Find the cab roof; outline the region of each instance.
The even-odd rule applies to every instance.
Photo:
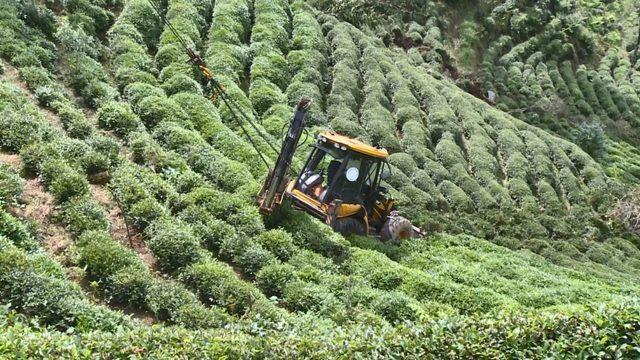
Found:
[[[319,139],[325,138],[328,141],[342,145],[355,152],[359,153],[384,160],[388,159],[389,155],[386,149],[374,147],[349,137],[341,135],[331,131],[324,131],[319,134]]]

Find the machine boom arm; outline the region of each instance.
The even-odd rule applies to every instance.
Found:
[[[294,155],[303,131],[305,127],[305,119],[306,113],[311,103],[310,99],[303,97],[298,104],[281,147],[278,158],[272,171],[270,171],[266,180],[259,194],[259,200],[260,210],[267,213],[272,212],[281,203],[282,194],[287,181],[287,177],[292,161]]]

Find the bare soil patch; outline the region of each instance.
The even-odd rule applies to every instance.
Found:
[[[117,240],[133,249],[138,255],[141,260],[151,269],[155,268],[156,262],[155,258],[145,243],[143,237],[135,227],[128,224],[121,209],[111,193],[103,186],[94,184],[90,186],[91,192],[94,198],[105,208],[109,222],[111,227],[110,231],[113,237]]]
[[[0,163],[4,163],[9,165],[12,169],[16,171],[16,172],[20,170],[21,166],[21,161],[19,155],[0,152]]]
[[[33,220],[39,225],[39,234],[42,240],[42,246],[47,252],[55,257],[60,257],[71,243],[71,237],[65,228],[51,221],[55,210],[55,201],[52,195],[45,191],[44,187],[38,178],[26,180],[24,191],[20,200],[21,206],[11,208],[11,212],[16,216]]]

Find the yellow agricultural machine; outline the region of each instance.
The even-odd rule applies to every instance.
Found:
[[[294,154],[305,125],[305,116],[310,103],[309,99],[303,98],[297,106],[274,167],[270,172],[258,196],[261,212],[270,213],[286,199],[290,200],[294,208],[304,211],[324,221],[341,234],[378,235],[384,241],[399,242],[422,232],[412,225],[409,220],[400,216],[393,209],[393,200],[387,195],[387,189],[380,183],[391,174],[387,159],[389,155],[385,149],[373,147],[357,140],[328,131],[320,132],[302,169],[294,178],[288,176]]]
[[[400,216],[393,209],[393,201],[387,194],[387,190],[381,183],[390,173],[387,151],[335,133],[327,131],[320,133],[302,170],[294,177],[289,176],[293,158],[298,147],[298,143],[305,127],[305,116],[312,100],[305,98],[300,100],[279,151],[236,101],[230,97],[199,54],[193,50],[172,25],[164,16],[161,6],[154,0],[148,1],[158,16],[172,32],[184,48],[192,63],[199,68],[206,81],[206,88],[212,95],[212,99],[218,99],[225,104],[266,165],[270,166],[245,127],[248,123],[278,155],[275,165],[270,171],[258,196],[258,202],[262,213],[271,213],[287,199],[291,201],[294,208],[305,211],[329,224],[334,230],[343,234],[378,235],[385,241],[399,242],[422,232],[412,225],[409,220]]]

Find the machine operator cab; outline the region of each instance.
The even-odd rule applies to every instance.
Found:
[[[321,132],[300,174],[289,183],[285,193],[292,201],[294,206],[308,211],[331,225],[342,234],[351,233],[369,234],[369,232],[379,232],[394,202],[386,196],[386,190],[380,182],[389,175],[388,154],[386,150],[370,146],[359,141],[330,132]]]

